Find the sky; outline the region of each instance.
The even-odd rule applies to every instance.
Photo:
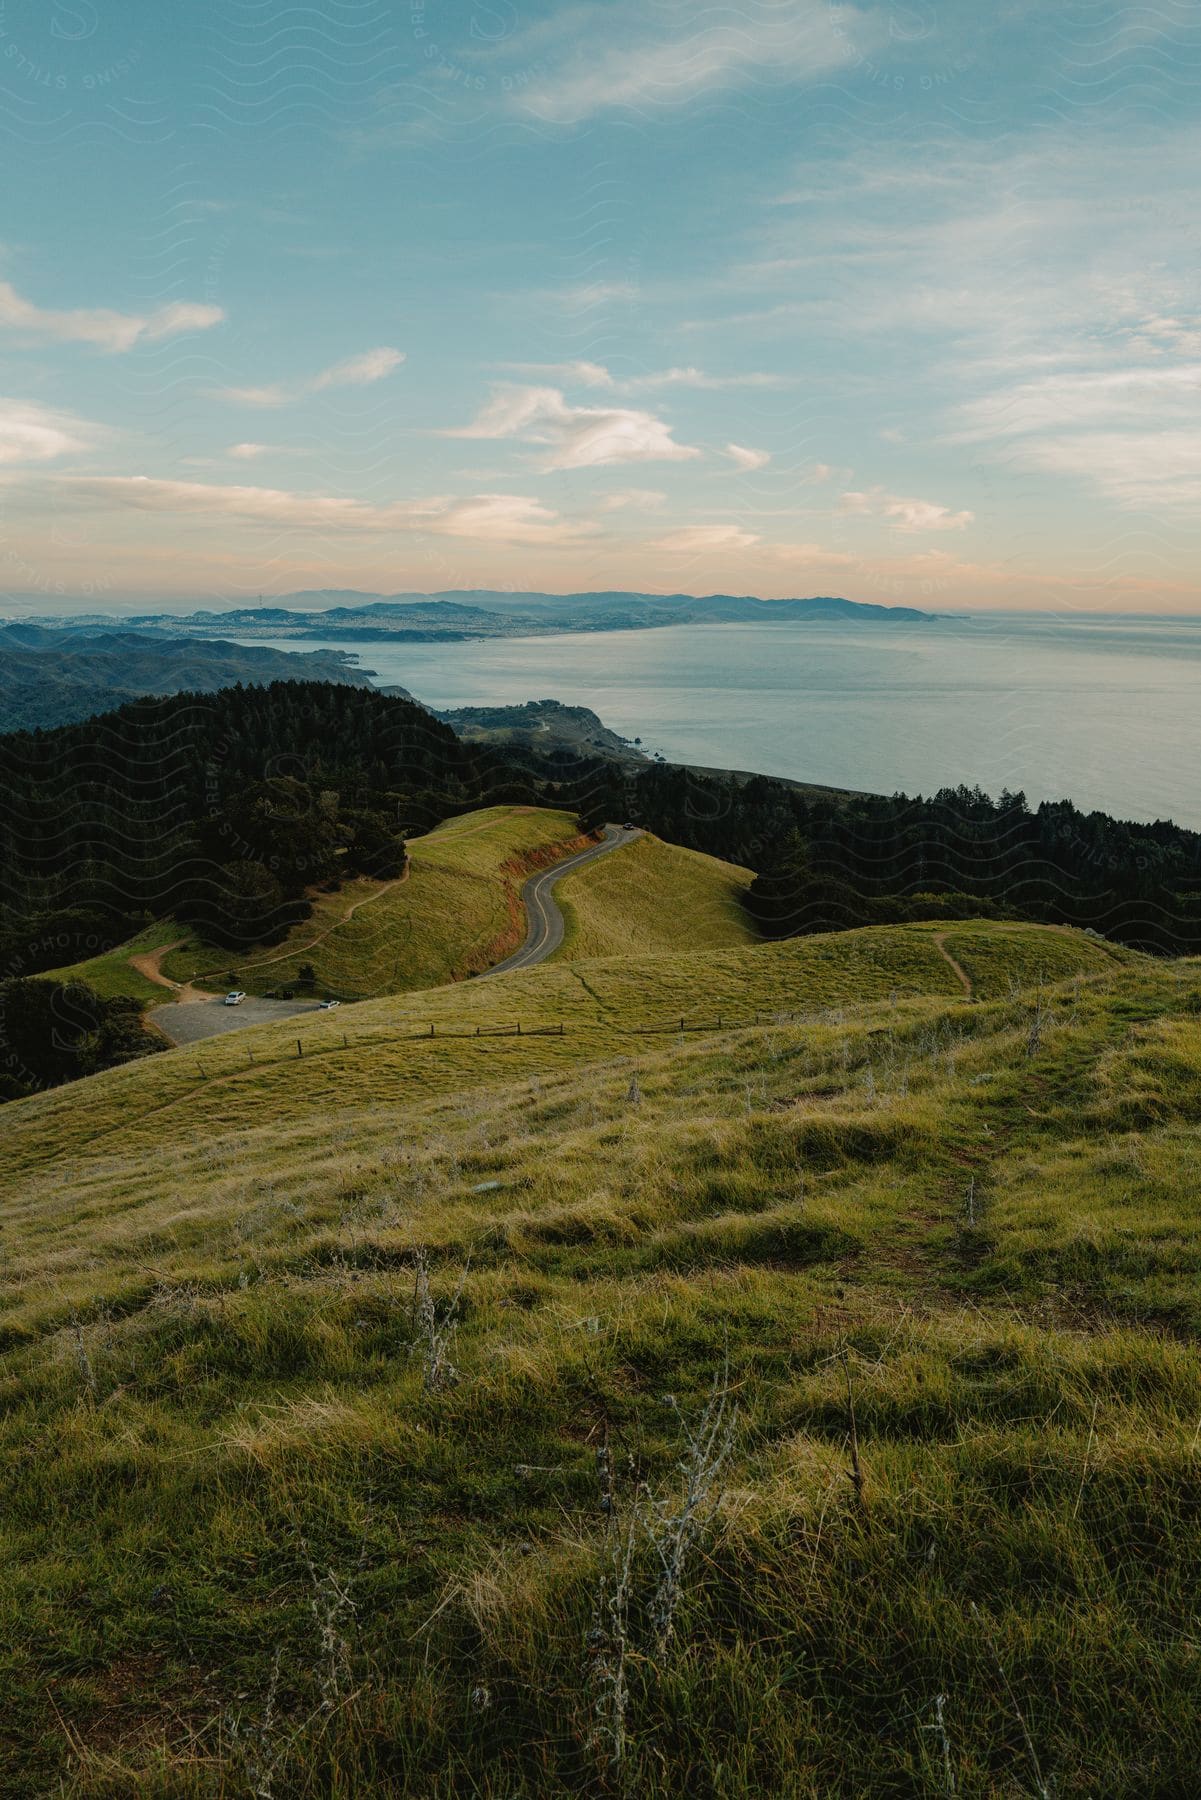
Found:
[[[859,0],[317,0],[204,0],[0,0],[0,105],[6,172],[0,196],[0,611],[246,602],[299,590],[442,591],[466,588],[826,595],[948,609],[1201,613],[1201,10],[1190,0],[1128,5],[1080,0]]]

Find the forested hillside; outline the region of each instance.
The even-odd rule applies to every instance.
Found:
[[[164,695],[185,691],[209,692],[241,682],[263,683],[295,679],[369,686],[369,678],[336,652],[314,651],[301,654],[218,641],[201,642],[181,636],[155,638],[145,633],[125,631],[98,632],[49,630],[30,623],[0,624],[0,731],[54,727],[80,721],[146,695]]]
[[[946,789],[931,797],[831,794],[764,777],[705,775],[678,766],[653,764],[635,777],[617,767],[597,771],[589,803],[599,817],[631,811],[639,822],[671,841],[757,870],[749,901],[761,930],[780,936],[966,913],[1008,915],[1090,928],[1121,942],[1162,955],[1201,951],[1201,835],[1165,821],[1142,825],[1080,810],[1067,800],[1030,807],[1022,793],[991,798],[975,788]]]
[[[423,829],[470,803],[492,776],[445,726],[411,703],[348,687],[292,682],[135,702],[101,718],[52,732],[0,737],[0,914],[6,923],[5,963],[14,975],[61,965],[119,938],[148,916],[171,915],[202,927],[215,941],[236,944],[278,937],[306,909],[305,890],[345,875],[398,873],[406,830]]]
[[[0,964],[11,977],[71,964],[125,939],[150,919],[170,915],[230,948],[277,940],[308,911],[311,891],[353,875],[389,876],[403,867],[404,838],[468,808],[510,802],[540,804],[579,814],[582,829],[629,818],[666,840],[756,871],[748,902],[760,930],[781,935],[976,913],[1073,924],[1160,954],[1201,949],[1201,836],[1168,822],[1132,825],[1061,802],[1029,808],[1023,797],[950,789],[930,798],[839,795],[764,778],[704,774],[671,765],[618,763],[598,754],[468,744],[410,700],[328,683],[282,683],[137,702],[79,725],[0,738]]]

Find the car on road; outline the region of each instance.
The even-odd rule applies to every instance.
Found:
[[[336,999],[330,999],[320,1003],[319,1010],[332,1010],[336,1009],[340,1006],[340,1002]]]
[[[225,996],[224,1003],[227,1006],[235,1006],[241,1003],[246,997],[245,992],[240,990],[232,990]]]

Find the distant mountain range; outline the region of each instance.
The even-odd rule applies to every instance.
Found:
[[[190,691],[210,692],[237,684],[263,684],[278,680],[308,679],[367,687],[371,681],[338,651],[295,652],[160,635],[156,633],[92,625],[83,630],[54,629],[28,621],[0,625],[0,731],[55,726],[80,721],[138,697]]]
[[[827,596],[767,601],[750,596],[660,595],[618,591],[561,595],[483,590],[382,595],[340,590],[319,590],[288,594],[270,605],[173,613],[41,617],[35,623],[47,630],[186,634],[190,639],[247,635],[278,640],[330,639],[438,641],[648,628],[684,623],[735,623],[828,622],[896,625],[938,622],[939,616],[913,609],[858,602]]]

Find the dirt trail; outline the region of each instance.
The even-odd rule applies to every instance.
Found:
[[[965,995],[969,999],[973,997],[973,985],[970,978],[962,966],[946,947],[946,934],[941,932],[933,934],[933,940],[940,954],[956,975],[962,985]]]
[[[172,992],[179,1003],[193,1003],[210,999],[214,996],[196,988],[189,983],[180,983],[166,976],[161,970],[161,962],[169,952],[180,947],[187,940],[183,937],[151,951],[131,954],[128,959],[129,966],[149,981]]]
[[[302,954],[321,943],[350,920],[362,908],[376,901],[409,879],[411,862],[407,860],[401,875],[386,882],[374,892],[364,897],[349,907],[325,929],[303,944],[291,947],[281,953],[249,962],[242,961],[239,965],[241,970],[246,971],[270,966]]]

